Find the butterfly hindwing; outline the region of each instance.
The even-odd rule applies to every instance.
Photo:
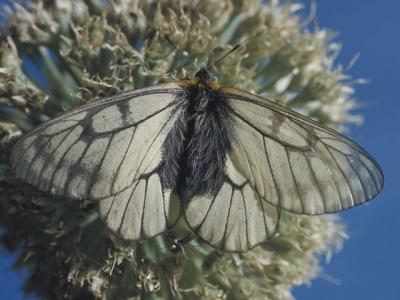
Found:
[[[247,180],[236,169],[228,153],[226,160],[225,179],[219,191],[214,195],[208,194],[192,198],[185,209],[185,217],[188,224],[199,237],[214,247],[227,252],[244,252],[249,250],[273,237],[278,228],[280,215],[279,207],[273,205],[262,199],[258,193],[252,188]]]
[[[170,189],[165,189],[162,184],[159,174],[156,172],[150,175],[142,177],[134,182],[129,188],[117,194],[101,200],[99,204],[99,211],[100,215],[107,225],[110,230],[128,240],[142,240],[157,235],[173,225],[176,221],[178,216],[171,216],[170,209],[174,195]]]

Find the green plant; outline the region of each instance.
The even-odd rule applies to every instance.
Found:
[[[310,31],[298,12],[302,7],[299,3],[281,4],[276,0],[263,5],[258,1],[139,1],[117,0],[105,2],[93,0],[43,1],[25,6],[17,6],[1,41],[0,68],[0,172],[0,220],[2,246],[11,251],[19,251],[20,256],[15,268],[25,268],[32,272],[23,289],[44,299],[92,299],[176,299],[292,299],[290,288],[308,282],[319,273],[318,256],[339,249],[346,234],[337,216],[304,217],[283,212],[279,234],[269,242],[245,254],[223,254],[196,240],[182,224],[166,234],[138,243],[128,243],[109,234],[98,217],[94,203],[51,198],[13,177],[10,171],[8,157],[12,144],[22,134],[61,112],[95,99],[123,90],[142,87],[192,76],[200,67],[217,58],[232,45],[240,43],[241,47],[217,67],[220,82],[257,93],[271,95],[286,105],[330,125],[359,121],[359,117],[349,114],[355,103],[351,98],[353,91],[349,78],[334,62],[338,45],[330,39],[334,36],[328,31],[317,29]],[[33,73],[30,65],[36,66]]]

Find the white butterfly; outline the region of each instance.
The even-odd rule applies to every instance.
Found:
[[[15,174],[41,190],[58,196],[98,201],[100,215],[111,231],[129,240],[141,240],[157,235],[174,225],[182,211],[188,225],[200,238],[216,248],[226,251],[244,252],[273,237],[278,228],[280,209],[300,214],[313,215],[339,211],[364,203],[378,194],[383,187],[383,173],[374,159],[356,143],[333,130],[278,104],[247,92],[217,84],[206,70],[202,68],[193,79],[126,92],[88,104],[43,124],[20,140],[12,150],[11,161]],[[171,206],[178,201],[181,208],[178,212]]]

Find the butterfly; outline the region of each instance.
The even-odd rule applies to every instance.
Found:
[[[378,164],[366,151],[353,141],[330,128],[265,98],[235,88],[219,85],[208,70],[203,68],[192,78],[142,89],[128,91],[90,103],[47,122],[26,135],[12,148],[11,165],[15,174],[40,190],[57,196],[97,201],[100,217],[112,232],[127,240],[143,240],[159,234],[172,227],[182,215],[190,229],[201,239],[217,249],[230,252],[245,252],[272,238],[278,229],[281,210],[286,210],[297,214],[312,215],[341,211],[361,204],[375,197],[383,188],[383,174]]]

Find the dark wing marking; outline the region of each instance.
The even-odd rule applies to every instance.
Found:
[[[232,149],[232,155],[235,166],[262,198],[272,204],[293,212],[312,215],[343,210],[363,203],[375,197],[383,188],[383,173],[375,160],[363,149],[353,141],[331,129],[284,107],[263,98],[232,88],[226,88],[222,91],[227,99],[227,109],[234,133]]]

